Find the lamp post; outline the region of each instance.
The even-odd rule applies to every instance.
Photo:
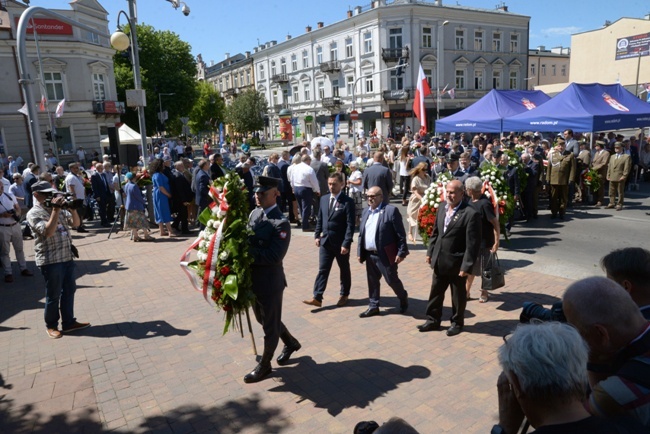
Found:
[[[159,98],[159,118],[161,127],[160,134],[158,134],[162,136],[162,128],[163,124],[166,119],[163,119],[163,114],[161,98],[163,96],[172,96],[176,94],[174,93],[160,93],[158,94]]]
[[[140,133],[141,137],[141,147],[140,151],[142,155],[143,161],[146,165],[146,155],[145,151],[147,148],[146,123],[144,108],[146,105],[146,95],[142,87],[139,57],[139,48],[137,36],[137,19],[136,0],[127,0],[129,5],[129,14],[123,11],[118,11],[118,30],[111,37],[111,44],[117,51],[124,51],[131,45],[131,50],[134,78],[135,93],[138,94],[138,98],[137,107]],[[121,31],[119,24],[119,18],[123,13],[127,19],[130,30],[130,37]],[[178,0],[165,0],[171,3],[173,8],[177,9],[183,4],[182,12],[185,16],[189,15],[190,11],[189,7],[183,2]]]
[[[440,93],[441,71],[441,65],[444,61],[444,56],[442,44],[443,31],[444,27],[450,23],[447,19],[438,26],[437,39],[437,46],[436,51],[437,51],[436,74],[436,98],[437,96],[436,110],[437,120],[441,119],[440,118],[440,107],[442,103],[442,99]]]

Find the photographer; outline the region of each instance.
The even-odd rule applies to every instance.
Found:
[[[71,332],[88,327],[91,324],[77,322],[74,316],[74,297],[76,289],[73,256],[77,256],[76,249],[72,244],[70,232],[70,226],[77,228],[81,223],[77,211],[78,201],[72,201],[61,192],[51,187],[48,182],[40,181],[31,186],[35,203],[32,209],[27,213],[27,220],[35,236],[35,253],[36,265],[40,268],[46,283],[45,319],[47,335],[54,340],[62,337],[62,333]],[[62,316],[62,332],[58,328],[58,323]]]
[[[4,183],[0,182],[0,260],[4,273],[4,282],[9,283],[14,281],[11,264],[10,253],[10,245],[13,245],[17,261],[21,270],[21,275],[26,276],[33,276],[32,272],[27,269],[23,247],[23,237],[21,227],[19,223],[21,213],[21,209],[16,199],[5,191]]]

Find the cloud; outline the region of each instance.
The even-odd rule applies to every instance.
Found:
[[[579,27],[575,26],[567,26],[565,27],[555,27],[543,29],[541,33],[546,36],[561,36],[574,34],[582,31],[583,29]]]

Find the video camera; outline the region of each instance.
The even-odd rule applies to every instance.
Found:
[[[533,319],[541,320],[545,322],[550,321],[556,321],[566,323],[567,321],[563,311],[562,301],[553,304],[550,309],[546,308],[538,303],[530,302],[524,302],[522,311],[520,315],[520,323],[528,323]]]
[[[75,199],[73,195],[69,193],[66,193],[62,195],[66,200],[61,204],[55,204],[51,202],[56,196],[61,196],[61,194],[51,194],[46,198],[44,202],[44,206],[47,207],[67,209],[80,209],[83,205],[83,199]]]

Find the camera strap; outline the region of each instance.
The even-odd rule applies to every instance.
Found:
[[[12,208],[10,209],[5,207],[5,206],[0,200],[0,205],[4,208],[6,212],[10,212],[14,209]],[[3,196],[5,196],[13,203],[12,197],[10,196],[5,192],[4,191]]]

